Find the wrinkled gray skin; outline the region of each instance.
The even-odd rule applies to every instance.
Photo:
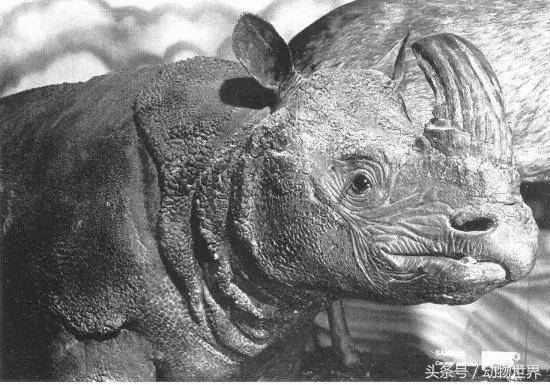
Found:
[[[440,32],[451,32],[466,38],[474,43],[488,58],[502,85],[508,120],[513,133],[514,155],[523,182],[522,195],[534,209],[539,226],[550,227],[550,120],[550,1],[485,1],[473,3],[465,0],[449,2],[438,0],[419,1],[357,0],[339,7],[313,23],[293,38],[289,43],[296,68],[304,76],[322,68],[365,68],[376,64],[385,53],[400,39],[409,33],[412,39]],[[412,54],[406,64],[409,70],[400,87],[411,119],[421,125],[431,117],[433,102],[433,94],[420,69],[415,65]],[[352,353],[340,303],[328,308],[333,345],[339,345],[344,361],[351,366],[357,362],[357,357]]]
[[[435,86],[436,92],[446,91],[432,122],[424,129],[410,120],[397,85],[404,71],[401,43],[372,69],[327,69],[302,78],[293,67],[289,48],[270,25],[251,15],[242,16],[233,35],[234,51],[246,70],[235,63],[200,57],[172,65],[98,77],[85,83],[47,87],[10,96],[0,101],[2,268],[2,367],[4,379],[91,379],[142,380],[291,379],[296,373],[314,315],[336,297],[351,297],[405,304],[429,302],[456,304],[470,303],[491,290],[525,277],[535,262],[537,231],[531,212],[519,195],[519,177],[511,162],[511,136],[503,116],[500,89],[488,64],[476,48],[451,34],[431,37],[417,44],[418,61],[435,83],[455,68],[458,85],[470,87],[470,97],[459,96],[444,82]],[[471,105],[461,120],[454,112],[466,103]]]

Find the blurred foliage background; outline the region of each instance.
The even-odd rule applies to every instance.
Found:
[[[164,0],[147,1],[143,0],[1,0],[0,5],[0,95],[5,95],[40,86],[63,82],[84,81],[93,76],[132,67],[177,61],[196,55],[216,56],[223,58],[233,58],[229,38],[236,20],[242,12],[251,12],[259,15],[272,23],[283,37],[287,40],[319,17],[347,1],[339,0],[222,0],[215,1],[185,0],[176,1]]]

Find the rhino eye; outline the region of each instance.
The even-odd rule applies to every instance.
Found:
[[[370,178],[367,174],[360,172],[355,175],[352,180],[350,188],[353,193],[358,195],[363,194],[371,189],[373,184]]]

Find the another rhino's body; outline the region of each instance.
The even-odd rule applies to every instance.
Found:
[[[291,40],[289,44],[298,70],[305,74],[327,67],[371,67],[399,39],[410,32],[412,39],[440,32],[454,33],[471,41],[486,55],[500,81],[507,110],[508,121],[514,135],[514,148],[517,164],[523,179],[531,181],[550,180],[550,67],[550,3],[546,1],[507,1],[491,0],[474,2],[463,0],[450,2],[438,0],[418,1],[378,0],[357,0],[339,7],[310,25]],[[405,78],[403,96],[412,120],[420,123],[428,121],[431,117],[434,95],[411,55],[407,64],[410,71]]]
[[[192,255],[191,206],[192,186],[213,154],[216,144],[225,142],[251,110],[220,103],[218,92],[225,79],[247,76],[237,63],[198,58],[161,68],[152,68],[98,77],[85,83],[50,86],[17,94],[0,100],[0,139],[3,161],[0,180],[2,232],[1,236],[3,317],[2,338],[3,378],[24,379],[60,378],[65,380],[136,379],[174,378],[188,380],[227,378],[235,374],[242,355],[229,352],[203,330],[195,329],[183,297],[173,282],[159,254],[177,242],[180,253]],[[292,350],[296,344],[301,350],[312,316],[307,316],[288,346],[288,354],[275,360],[276,374],[263,366],[261,357],[250,370],[239,373],[242,378],[285,378],[294,374],[286,365],[297,365]],[[140,124],[148,129],[155,124],[153,132],[140,131]]]

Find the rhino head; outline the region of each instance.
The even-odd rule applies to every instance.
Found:
[[[226,262],[226,271],[232,270],[252,281],[273,282],[288,288],[403,304],[413,304],[425,302],[460,304],[472,302],[487,292],[522,278],[533,268],[536,249],[537,229],[530,210],[523,202],[519,193],[519,178],[512,162],[511,137],[506,121],[501,92],[497,79],[483,55],[467,41],[451,34],[433,35],[413,44],[413,51],[435,94],[436,102],[432,120],[423,127],[412,124],[399,91],[399,84],[404,75],[405,37],[375,67],[352,69],[328,68],[303,78],[294,69],[289,48],[271,25],[253,15],[243,15],[232,36],[235,54],[250,74],[273,95],[270,113],[256,118],[245,147],[238,155],[232,154],[232,190],[227,192],[230,247],[239,255]],[[210,231],[202,235],[212,238]]]

